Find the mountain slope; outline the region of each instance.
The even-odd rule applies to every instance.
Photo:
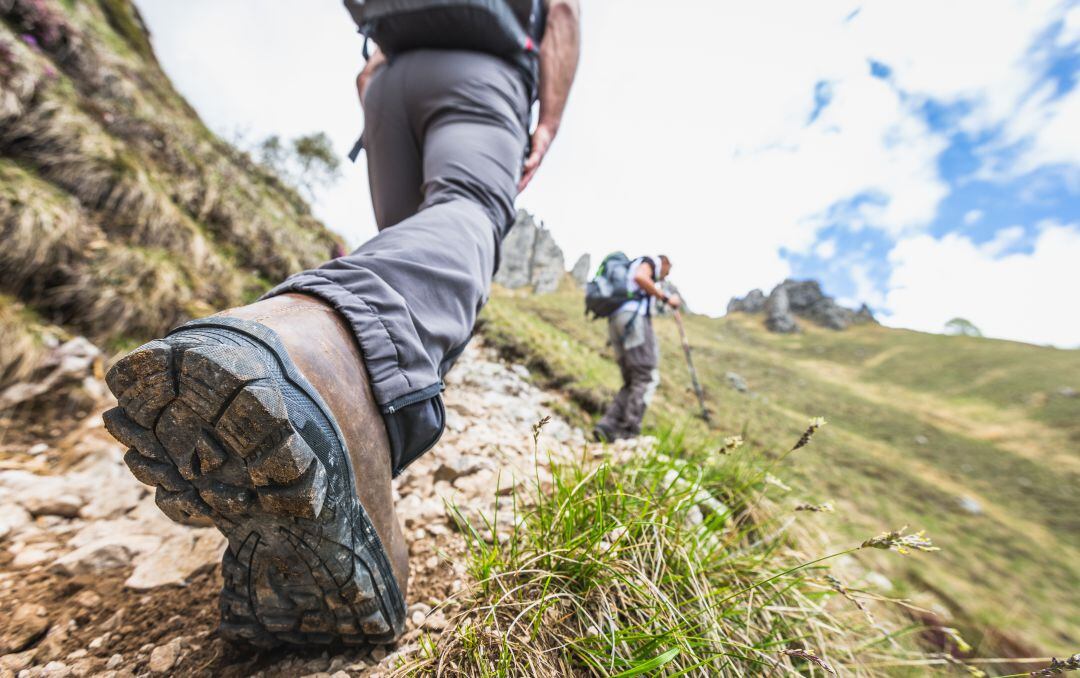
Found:
[[[21,335],[31,345],[43,326],[59,324],[97,340],[127,346],[163,331],[187,318],[249,299],[289,273],[324,260],[331,252],[336,238],[314,219],[299,195],[209,132],[171,85],[154,58],[145,28],[130,0],[6,0],[0,3],[0,241],[0,302],[8,335]],[[12,379],[34,362],[8,355],[0,362],[0,381]]]
[[[890,595],[911,595],[968,630],[970,638],[981,639],[980,654],[1022,656],[1072,652],[1080,642],[1080,397],[1080,353],[979,338],[936,336],[863,324],[839,333],[808,326],[803,334],[783,336],[765,332],[761,316],[735,314],[718,320],[695,315],[685,319],[695,359],[715,419],[712,431],[694,417],[696,406],[674,323],[666,317],[656,321],[662,348],[663,382],[645,423],[661,431],[675,426],[691,445],[717,443],[721,436],[742,432],[750,443],[777,450],[785,449],[784,432],[819,414],[829,420],[813,453],[802,456],[788,470],[798,481],[790,503],[832,501],[838,512],[827,519],[837,538],[854,538],[904,525],[926,530],[944,550],[931,559],[903,560],[860,555],[867,565],[888,574],[896,587]],[[618,386],[618,372],[605,346],[606,328],[583,318],[581,292],[567,285],[558,293],[535,297],[509,292],[498,293],[484,315],[484,336],[564,389],[589,412],[597,413]],[[734,372],[750,386],[747,394],[732,388],[728,373]]]

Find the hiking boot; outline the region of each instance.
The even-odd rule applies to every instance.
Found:
[[[162,339],[149,342],[119,361],[105,377],[120,406],[105,413],[106,428],[130,449],[124,459],[137,479],[156,488],[156,504],[170,519],[187,524],[214,525],[230,542],[222,561],[221,632],[225,638],[260,646],[330,644],[362,645],[392,641],[403,632],[409,554],[393,508],[389,442],[357,345],[346,324],[330,306],[305,295],[283,295],[185,324]]]
[[[593,427],[592,435],[595,442],[604,443],[614,442],[616,438],[614,434],[604,426],[598,424]]]

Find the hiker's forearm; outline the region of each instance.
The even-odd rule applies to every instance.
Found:
[[[366,89],[370,81],[376,70],[386,62],[385,54],[381,52],[377,46],[370,55],[364,67],[356,79],[357,92],[362,105]]]
[[[538,124],[547,128],[554,134],[559,128],[577,68],[580,53],[579,0],[552,0],[549,4],[544,37],[540,48],[539,119]]]

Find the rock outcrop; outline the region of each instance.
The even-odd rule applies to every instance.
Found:
[[[767,299],[761,289],[754,289],[742,298],[732,298],[729,303],[727,309],[728,313],[736,312],[755,313],[763,312]]]
[[[764,309],[766,316],[766,327],[771,331],[781,333],[791,333],[797,331],[798,326],[791,312],[789,295],[785,287],[781,286],[773,290],[766,301]]]
[[[520,209],[513,227],[501,245],[500,266],[494,282],[511,289],[530,287],[537,293],[546,293],[555,291],[566,272],[564,256],[548,229],[537,223],[533,215]]]
[[[800,329],[796,317],[803,318],[821,326],[839,331],[857,323],[876,322],[869,307],[864,303],[858,310],[848,309],[836,303],[834,299],[824,294],[818,282],[813,280],[798,281],[789,279],[774,288],[767,298],[760,289],[754,289],[744,297],[731,299],[727,308],[728,313],[740,312],[753,314],[764,313],[766,327],[771,331],[781,333],[795,333]]]
[[[588,281],[591,276],[592,272],[590,255],[586,253],[581,255],[575,263],[570,272],[572,278],[580,285],[584,286]]]

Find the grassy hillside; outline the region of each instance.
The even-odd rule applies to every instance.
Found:
[[[944,550],[932,558],[909,560],[859,553],[859,560],[893,580],[892,596],[910,596],[919,604],[954,617],[983,655],[1037,656],[1046,653],[1069,654],[1080,645],[1080,402],[1068,389],[1080,387],[1080,353],[986,339],[930,335],[875,326],[859,326],[839,333],[807,326],[803,334],[785,336],[766,333],[760,316],[736,315],[720,319],[692,316],[686,322],[715,423],[711,431],[694,415],[696,407],[673,320],[658,319],[664,380],[645,423],[655,428],[678,427],[684,434],[686,448],[719,443],[720,437],[740,432],[750,444],[780,451],[786,449],[788,433],[816,414],[829,419],[813,450],[785,468],[793,479],[790,503],[829,501],[838,509],[821,523],[840,542],[904,525],[926,530]],[[484,315],[484,336],[570,394],[575,403],[594,416],[620,384],[606,344],[605,325],[584,319],[580,291],[568,287],[555,294],[532,297],[498,290]],[[751,389],[743,394],[729,384],[726,373],[735,371]]]
[[[22,343],[33,344],[41,326],[61,326],[116,347],[134,344],[187,318],[248,300],[288,273],[325,260],[336,242],[296,193],[208,131],[187,103],[175,92],[154,58],[146,32],[131,0],[10,0],[0,3],[0,243],[0,319],[5,337],[22,336]],[[17,360],[25,351],[0,359],[0,383],[25,375],[33,361]]]

